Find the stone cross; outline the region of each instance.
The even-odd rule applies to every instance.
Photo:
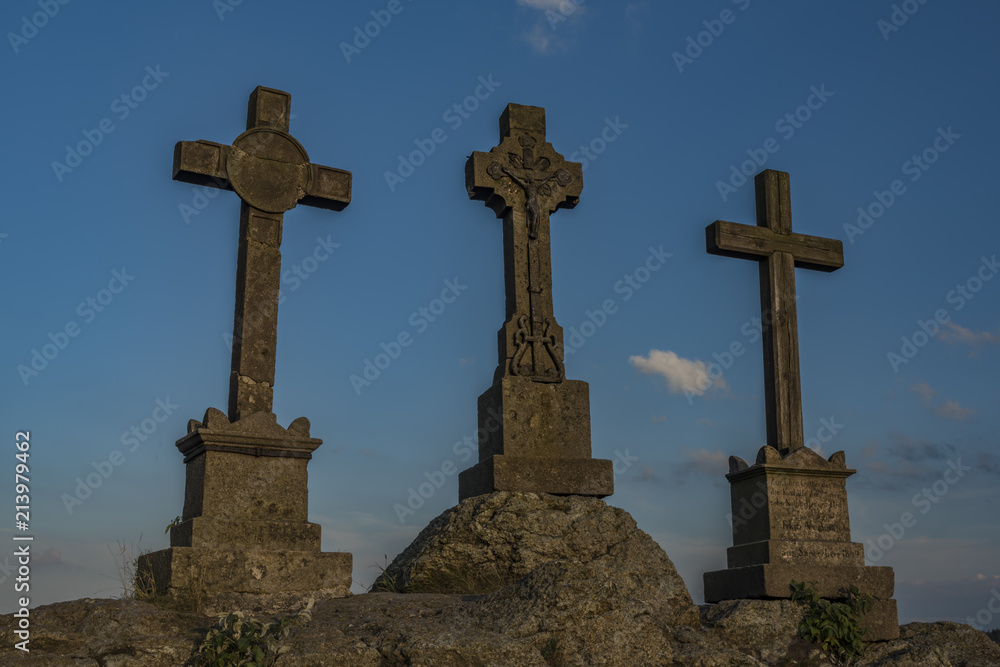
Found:
[[[348,171],[312,164],[303,146],[289,134],[290,94],[258,85],[249,98],[247,128],[230,146],[207,141],[180,141],[175,145],[173,178],[178,181],[235,191],[241,200],[236,296],[229,401],[229,420],[235,421],[256,412],[272,412],[280,272],[280,248],[283,213],[301,204],[338,211],[350,204],[352,176]]]
[[[789,173],[765,169],[755,177],[757,226],[717,221],[706,227],[707,251],[711,254],[759,261],[761,308],[762,312],[767,444],[784,453],[794,451],[804,446],[800,381],[794,267],[831,272],[843,266],[843,245],[839,240],[792,233]]]
[[[474,152],[466,164],[466,186],[470,198],[484,201],[503,222],[506,308],[506,321],[500,336],[498,377],[521,376],[539,382],[562,382],[565,378],[563,359],[563,333],[553,314],[549,214],[560,208],[572,208],[578,203],[583,184],[581,163],[567,162],[546,140],[544,108],[509,103],[500,119],[500,143],[488,153]]]

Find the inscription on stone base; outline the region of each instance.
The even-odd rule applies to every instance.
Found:
[[[870,630],[865,639],[894,639],[898,632],[892,568],[864,566],[863,545],[851,542],[845,480],[856,471],[847,468],[843,452],[836,452],[827,461],[807,447],[783,453],[767,445],[758,452],[756,463],[751,467],[737,457],[731,457],[728,478],[731,485],[733,532],[734,545],[727,550],[728,569],[704,573],[705,600],[709,603],[741,599],[786,599],[791,597],[791,581],[812,583],[821,597],[829,599],[843,598],[852,585],[874,597],[875,604],[864,626]]]

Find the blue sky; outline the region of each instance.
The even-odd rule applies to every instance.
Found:
[[[8,438],[31,429],[32,532],[36,535],[32,603],[115,594],[119,589],[109,545],[167,546],[164,526],[182,510],[183,464],[173,444],[207,408],[227,405],[238,211],[237,197],[170,180],[174,142],[203,139],[229,144],[244,128],[247,95],[260,84],[292,93],[292,132],[315,162],[354,172],[353,202],[340,214],[301,206],[285,216],[275,407],[280,424],[305,415],[324,444],[309,465],[311,519],[323,525],[323,549],[352,551],[358,591],[434,517],[457,502],[456,474],[408,514],[398,510],[437,471],[473,463],[461,441],[476,430],[476,397],[491,384],[503,311],[501,227],[491,211],[464,194],[464,158],[497,144],[497,118],[509,101],[546,107],[549,140],[565,157],[586,162],[580,206],[551,217],[555,313],[567,336],[582,331],[567,361],[567,376],[590,383],[594,456],[620,461],[612,504],[624,508],[664,547],[699,602],[702,572],[723,567],[730,534],[727,457],[752,458],[764,441],[761,345],[752,319],[759,314],[756,266],[705,253],[704,226],[717,219],[753,224],[752,174],[766,167],[790,172],[795,231],[843,240],[846,266],[833,274],[797,271],[805,436],[827,454],[843,449],[858,474],[848,480],[853,538],[868,545],[869,563],[895,567],[901,621],[979,618],[989,628],[1000,624],[986,607],[1000,584],[998,564],[1000,303],[995,173],[999,10],[993,3],[887,2],[813,5],[793,2],[615,3],[504,0],[497,2],[295,2],[53,3],[19,0],[4,4],[7,151],[0,270],[8,316],[3,319],[2,421]],[[356,388],[350,379],[404,331],[415,340],[369,385]],[[466,288],[433,321],[418,314],[445,290],[447,280]],[[12,577],[0,571],[0,608],[13,608]],[[119,452],[97,489],[77,487]],[[652,251],[671,255],[657,271],[641,271]],[[439,129],[433,153],[410,158]]]

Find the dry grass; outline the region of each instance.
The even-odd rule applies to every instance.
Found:
[[[156,588],[151,573],[146,572],[140,573],[137,569],[137,564],[139,557],[151,551],[141,549],[141,534],[138,544],[132,545],[118,540],[117,547],[107,546],[114,562],[117,576],[121,588],[121,592],[116,599],[131,600],[149,600],[155,596]]]

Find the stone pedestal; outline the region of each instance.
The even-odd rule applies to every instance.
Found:
[[[527,492],[604,497],[614,493],[613,461],[591,459],[589,388],[586,382],[569,380],[556,383],[536,382],[524,377],[508,376],[497,379],[478,399],[479,443],[479,462],[459,475],[459,500],[498,491]]]
[[[899,635],[896,606],[893,599],[894,575],[890,567],[864,566],[863,544],[851,542],[845,480],[857,471],[847,468],[843,452],[837,452],[827,461],[805,446],[783,456],[774,447],[765,446],[759,451],[756,463],[751,467],[737,457],[730,457],[730,473],[726,476],[731,483],[733,544],[727,551],[728,569],[704,573],[705,601],[711,603],[727,600],[791,598],[791,580],[812,583],[822,597],[830,599],[844,598],[847,589],[852,585],[876,599],[865,621],[866,640],[894,639]]]
[[[286,609],[287,603],[310,597],[342,597],[350,594],[352,567],[351,553],[320,553],[321,526],[308,522],[308,460],[323,441],[310,437],[308,420],[300,418],[285,429],[277,424],[273,413],[257,412],[232,424],[220,410],[208,409],[203,423],[190,420],[187,435],[176,443],[186,463],[185,497],[182,521],[170,529],[170,548],[142,556],[137,566],[138,576],[148,577],[158,594],[181,598],[192,598],[208,607],[231,605],[263,611]]]

